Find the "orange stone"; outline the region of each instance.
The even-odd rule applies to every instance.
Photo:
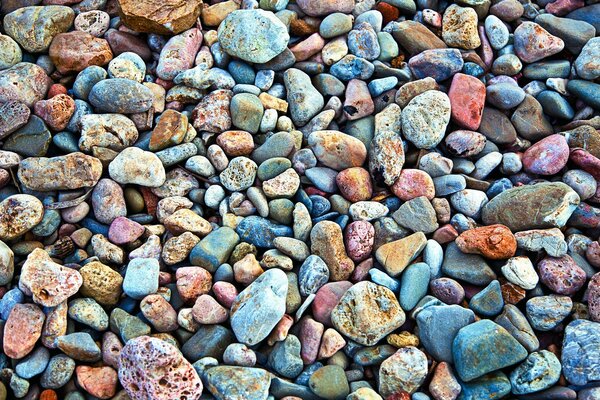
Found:
[[[116,371],[112,368],[108,366],[98,367],[82,366],[78,366],[75,371],[78,384],[87,392],[91,395],[100,399],[107,399],[111,398],[115,395],[116,391],[118,377]]]
[[[500,260],[510,258],[515,254],[517,247],[516,239],[508,227],[498,224],[476,228],[468,230],[459,235],[455,242],[459,248],[463,253],[478,254],[486,258],[494,260]]]
[[[59,72],[63,75],[80,72],[87,67],[94,65],[99,66],[105,66],[112,60],[113,54],[107,41],[103,39],[95,37],[85,32],[79,31],[73,31],[71,32],[58,34],[53,40],[49,50],[49,56]]]
[[[3,349],[5,354],[12,359],[19,359],[24,357],[32,351],[37,341],[41,335],[45,316],[39,307],[33,304],[17,304],[12,310],[5,324],[4,329]]]

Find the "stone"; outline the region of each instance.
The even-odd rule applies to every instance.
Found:
[[[507,227],[502,225],[491,225],[489,226],[471,229],[464,232],[455,240],[456,244],[461,251],[465,253],[482,255],[483,257],[495,260],[502,259],[506,259],[511,257],[515,254],[517,247],[517,243],[515,237]]]
[[[433,233],[439,226],[437,220],[435,211],[429,200],[424,195],[410,200],[401,205],[392,215],[395,221],[401,226],[415,232]]]
[[[564,234],[557,228],[552,228],[550,229],[538,229],[523,231],[515,233],[518,248],[521,248],[530,251],[539,251],[544,250],[549,256],[558,257],[565,255],[567,251],[567,244],[565,241]]]
[[[453,340],[460,329],[474,322],[475,316],[471,310],[455,305],[440,305],[425,308],[417,314],[416,321],[419,328],[419,338],[424,347],[433,358],[439,361],[453,362],[452,347]]]
[[[287,100],[289,104],[289,111],[293,122],[298,126],[303,126],[313,118],[323,108],[324,102],[324,98],[313,85],[308,74],[298,69],[290,68],[284,72],[284,82],[287,93]]]
[[[576,263],[572,257],[568,255],[560,257],[546,257],[540,261],[537,265],[541,282],[557,294],[572,295],[578,291],[585,283],[586,279],[585,271]]]
[[[366,158],[367,152],[363,143],[359,140],[351,136],[338,131],[327,131],[316,131],[310,134],[308,141],[309,145],[317,158],[323,165],[338,170],[349,168],[362,166]]]
[[[108,366],[97,367],[79,366],[75,368],[75,372],[78,384],[88,393],[93,396],[102,399],[108,399],[113,397],[116,393],[118,380],[117,373],[114,369]]]
[[[391,356],[384,360],[379,369],[379,392],[387,398],[401,391],[407,392],[412,394],[421,386],[425,379],[428,371],[427,364],[427,359],[424,353],[415,347],[410,346],[399,349]]]
[[[457,372],[463,381],[469,382],[486,374],[517,363],[527,358],[527,350],[502,327],[489,320],[480,320],[461,329],[455,337],[452,348],[452,352]]]
[[[565,329],[561,358],[562,366],[562,372],[568,381],[574,385],[585,385],[591,381],[599,380],[597,368],[593,367],[600,361],[600,323],[580,319],[569,323]]]
[[[435,147],[442,141],[447,124],[449,123],[451,106],[448,96],[443,92],[431,90],[417,96],[411,100],[402,113],[402,130],[405,137],[417,147],[423,149],[429,149]]]
[[[347,378],[342,367],[338,365],[327,365],[316,370],[309,378],[308,385],[312,392],[321,398],[334,400],[337,399],[344,399],[349,394],[350,390]]]
[[[141,336],[127,342],[120,354],[118,376],[121,384],[131,399],[136,400],[174,396],[197,400],[202,393],[203,385],[197,373],[192,366],[183,356],[176,347],[162,340],[145,336]]]
[[[111,268],[97,261],[93,261],[82,267],[79,271],[82,277],[82,284],[79,292],[84,296],[88,296],[94,299],[100,304],[110,306],[116,305],[122,292],[121,287],[123,280],[122,276]]]
[[[512,231],[520,231],[532,229],[563,227],[579,203],[579,195],[564,183],[556,182],[522,186],[507,190],[495,197],[482,207],[482,220],[486,225],[497,224],[504,224]],[[539,208],[538,204],[544,204],[543,208]]]
[[[22,61],[22,52],[17,42],[7,35],[0,35],[0,70],[6,69],[11,67]]]
[[[329,221],[320,221],[313,228],[310,235],[311,245],[311,253],[321,258],[326,264],[329,270],[330,279],[334,281],[340,281],[348,279],[354,270],[355,265],[351,258],[348,257],[344,244],[341,228],[336,223]]]
[[[351,287],[343,296],[331,314],[331,319],[334,326],[339,332],[360,344],[368,346],[374,345],[387,335],[404,323],[405,316],[393,292],[385,287],[364,280]]]
[[[472,8],[466,7],[461,7],[455,4],[451,4],[444,12],[442,23],[442,37],[445,43],[451,47],[457,47],[465,49],[474,49],[479,47],[481,43],[477,30],[477,26],[478,20],[476,11]]]
[[[107,41],[103,39],[94,37],[88,33],[80,31],[73,31],[56,35],[51,44],[49,50],[49,54],[50,58],[60,73],[65,75],[79,72],[90,66],[96,65],[101,66],[107,65],[113,57],[112,51]]]
[[[284,24],[271,12],[258,9],[251,10],[237,10],[230,13],[219,26],[218,33],[219,42],[225,52],[233,56],[252,63],[265,63],[271,60],[285,50],[290,38],[287,30]],[[256,27],[260,25],[267,28],[257,34]]]
[[[305,0],[300,0],[297,5],[306,13],[311,16],[321,16],[339,12],[342,13],[349,13],[353,11],[355,4],[353,0],[331,1]]]
[[[539,331],[549,331],[555,328],[570,314],[573,307],[573,302],[569,297],[565,296],[550,295],[548,296],[540,296],[529,299],[526,304],[526,315],[533,328]]]
[[[514,32],[514,44],[515,52],[520,59],[527,63],[538,61],[561,51],[564,47],[564,43],[562,39],[552,35],[539,25],[533,22],[526,21],[520,24]]]
[[[19,288],[27,295],[33,297],[33,301],[46,307],[53,307],[58,305],[66,300],[71,296],[77,293],[82,284],[82,275],[76,270],[54,263],[46,251],[38,248],[28,255],[27,259],[22,268],[19,283]]]
[[[154,97],[150,89],[140,83],[124,78],[114,78],[100,81],[93,86],[89,94],[89,102],[96,108],[101,111],[124,114],[139,113],[147,111],[152,105]]]
[[[108,169],[111,178],[121,184],[134,184],[149,187],[159,187],[165,183],[166,176],[164,167],[160,160],[155,154],[136,147],[128,147],[119,153],[111,162]]]
[[[38,339],[40,338],[45,317],[41,309],[37,306],[33,304],[16,304],[9,315],[4,326],[3,351],[5,355],[13,359],[19,359],[24,357],[32,351]]]
[[[50,5],[48,6],[33,6],[20,8],[6,15],[4,21],[4,26],[6,33],[16,41],[28,52],[35,53],[41,53],[47,51],[54,37],[58,34],[68,31],[72,24],[76,15],[70,7],[59,5]]]
[[[159,282],[159,265],[157,259],[145,258],[135,258],[128,263],[123,282],[123,290],[126,295],[135,299],[141,299],[150,294],[157,293]]]
[[[8,197],[0,203],[0,239],[5,240],[10,240],[20,236],[33,228],[41,222],[44,214],[43,204],[38,199],[30,195],[17,194]]]
[[[247,345],[254,345],[264,340],[283,316],[285,309],[285,301],[287,294],[288,283],[286,275],[280,270],[270,268],[238,295],[231,307],[231,326],[238,340]]]
[[[85,152],[92,152],[94,146],[105,147],[117,151],[121,151],[130,146],[138,139],[138,131],[133,121],[123,115],[115,114],[90,114],[82,117],[80,121],[81,131],[81,136],[79,140],[79,148]]]
[[[478,79],[469,75],[458,73],[454,75],[448,94],[451,107],[451,117],[454,122],[467,129],[475,131],[479,128],[486,96],[485,85]]]
[[[537,285],[539,278],[529,258],[525,256],[510,257],[504,266],[502,266],[502,273],[507,280],[526,290],[531,290]]]
[[[171,35],[180,33],[192,27],[195,23],[200,14],[202,3],[200,0],[193,0],[189,2],[182,2],[175,0],[169,0],[160,4],[150,1],[139,2],[128,0],[118,0],[119,14],[124,24],[129,28],[135,31],[140,32],[155,33],[165,35]]]
[[[28,107],[33,107],[36,102],[43,99],[48,91],[52,82],[44,70],[36,64],[25,62],[21,62],[11,67],[0,71],[0,102],[17,101],[24,104]],[[17,129],[14,125],[11,130]]]
[[[193,67],[195,56],[200,48],[203,39],[203,35],[201,31],[194,27],[183,32],[169,39],[162,49],[160,55],[156,69],[156,73],[161,79],[172,80],[177,77],[180,73]]]
[[[402,276],[399,299],[399,302],[403,310],[412,310],[417,304],[427,293],[430,277],[430,270],[428,265],[424,263],[416,263],[411,265],[403,272]]]
[[[259,400],[268,397],[269,386],[271,382],[271,378],[267,371],[257,368],[240,367],[230,366],[217,366],[207,370],[205,374],[207,385],[207,389],[219,400],[225,400],[230,397],[233,399]]]
[[[378,261],[385,269],[390,276],[395,277],[402,273],[407,266],[423,251],[427,242],[425,235],[421,232],[417,232],[402,239],[401,239],[384,244],[377,249],[375,255]]]

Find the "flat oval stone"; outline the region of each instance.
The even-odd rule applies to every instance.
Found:
[[[24,357],[33,350],[36,342],[40,338],[45,317],[41,309],[37,306],[33,304],[17,304],[12,310],[5,324],[4,330],[3,349],[4,354],[13,359],[19,359]]]
[[[18,175],[20,181],[27,187],[33,190],[47,191],[58,190],[68,190],[94,186],[98,181],[102,173],[102,163],[97,158],[80,153],[72,153],[67,155],[49,158],[39,157],[31,157],[23,160],[19,166]]]
[[[519,231],[531,229],[563,227],[579,203],[579,195],[564,183],[556,182],[522,186],[507,190],[490,200],[482,209],[482,219],[486,225],[496,224],[506,225],[512,231]],[[544,205],[540,209],[540,204]]]
[[[109,174],[112,179],[122,184],[135,184],[148,187],[159,187],[163,185],[166,179],[166,175],[164,167],[161,161],[155,154],[136,147],[128,147],[118,154],[109,165]]]
[[[233,56],[252,63],[266,63],[284,51],[290,38],[286,26],[271,12],[258,9],[251,10],[238,10],[231,12],[219,26],[218,31],[218,35],[219,41],[224,51]],[[260,26],[264,27],[257,32],[256,27]]]
[[[11,240],[20,236],[30,230],[41,222],[44,214],[44,208],[41,202],[32,195],[18,194],[7,198],[0,203],[0,239],[5,240]]]
[[[176,347],[163,340],[146,336],[142,336],[129,340],[120,353],[118,377],[121,384],[132,400],[144,400],[149,398],[178,397],[184,397],[191,400],[199,400],[203,387],[202,382],[194,368],[183,356]]]
[[[527,63],[538,61],[561,51],[564,47],[564,43],[562,39],[552,35],[539,25],[533,22],[526,21],[520,24],[514,31],[514,45],[515,51],[521,60]]]
[[[366,281],[362,281],[348,289],[332,312],[331,317],[333,325],[339,332],[360,344],[367,346],[373,345],[403,324],[405,320],[405,315],[392,291],[385,287]]]
[[[109,63],[113,56],[112,51],[108,43],[105,39],[97,38],[85,32],[78,31],[57,34],[49,48],[49,54],[50,58],[58,70],[61,74],[67,74],[79,72],[92,65],[103,66]]]
[[[149,88],[137,82],[128,79],[120,78],[114,78],[112,79],[106,79],[99,82],[93,86],[89,94],[89,101],[97,110],[113,113],[128,114],[146,112],[152,105],[154,100],[154,96]]]
[[[311,133],[308,139],[308,143],[318,160],[325,166],[338,170],[354,167],[360,167],[364,163],[367,153],[365,146],[361,141],[347,134],[338,131],[328,130],[316,131]]]
[[[238,295],[231,307],[231,326],[238,340],[247,345],[253,345],[259,343],[266,338],[283,316],[285,312],[285,302],[288,290],[288,281],[284,272],[278,269],[270,269],[264,273]]]
[[[600,360],[600,323],[581,319],[570,322],[565,329],[561,358],[563,370],[562,372],[568,381],[574,385],[586,385],[588,382],[600,379],[599,373],[594,367]]]

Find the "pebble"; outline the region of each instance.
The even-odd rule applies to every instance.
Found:
[[[110,163],[108,169],[111,178],[121,184],[135,184],[150,187],[157,187],[162,186],[166,179],[165,169],[163,165],[155,154],[135,147],[128,147],[119,153]],[[131,160],[137,160],[135,163]]]
[[[419,148],[426,149],[432,148],[438,145],[443,139],[443,133],[450,119],[450,114],[451,104],[447,95],[439,91],[428,91],[413,98],[402,112],[402,130],[406,138]],[[435,114],[430,111],[435,109]]]
[[[41,334],[45,317],[41,309],[37,306],[33,304],[16,304],[10,313],[5,323],[4,330],[3,351],[6,356],[15,359],[19,359],[25,357],[34,349],[35,345]]]
[[[515,52],[521,60],[527,63],[535,62],[560,52],[564,47],[564,41],[558,37],[552,35],[539,25],[533,22],[524,22],[514,31],[514,44]]]
[[[423,383],[427,375],[427,360],[425,354],[415,347],[410,346],[399,349],[382,363],[379,370],[380,377],[379,390],[381,394],[387,397],[401,391],[412,393]]]
[[[548,295],[550,296],[541,296],[530,299],[526,304],[526,315],[533,328],[542,331],[547,331],[553,329],[565,319],[571,312],[573,305],[572,300],[566,296]]]
[[[598,373],[593,368],[594,363],[600,355],[598,351],[600,339],[598,323],[584,320],[575,320],[567,325],[565,329],[565,335],[563,339],[563,348],[561,358],[562,368],[562,373],[571,384],[578,385],[584,385],[591,381],[598,380]]]

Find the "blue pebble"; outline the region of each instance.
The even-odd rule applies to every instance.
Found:
[[[367,80],[372,76],[375,68],[373,64],[367,60],[353,55],[347,55],[336,63],[331,66],[330,73],[339,79],[344,81],[348,81],[352,79],[356,79]]]
[[[65,153],[79,152],[80,150],[78,146],[78,140],[73,133],[65,131],[60,132],[53,136],[52,140],[54,145]]]
[[[399,302],[402,308],[407,311],[412,310],[417,304],[427,293],[430,277],[430,267],[425,263],[421,262],[410,265],[402,274],[400,291],[399,296]]]
[[[257,216],[250,216],[243,219],[236,228],[236,230],[242,241],[250,243],[258,247],[267,248],[274,248],[273,241],[276,237],[293,237],[293,232],[291,227],[283,225],[276,224],[265,218]]]
[[[512,182],[507,178],[501,178],[501,179],[494,181],[490,186],[486,192],[487,196],[490,200],[506,190],[513,188]]]
[[[309,213],[312,212],[313,205],[312,201],[309,196],[303,189],[299,189],[296,193],[294,199],[297,202],[304,204],[309,212]]]
[[[328,212],[331,208],[331,204],[328,199],[322,196],[318,195],[311,195],[310,198],[312,202],[313,207],[310,213],[312,217],[318,217]]]
[[[7,320],[12,310],[16,304],[23,304],[25,299],[24,295],[19,289],[15,287],[7,292],[5,294],[0,300],[0,318],[5,321]]]
[[[48,364],[50,358],[50,354],[48,350],[44,347],[38,347],[31,353],[27,357],[23,359],[16,365],[15,370],[16,372],[21,378],[28,379],[40,374],[45,370]]]
[[[109,226],[100,223],[88,217],[89,218],[84,218],[79,224],[83,227],[88,229],[94,234],[101,234],[105,236],[108,236]]]
[[[340,214],[337,212],[330,212],[313,219],[312,218],[313,224],[313,225],[319,222],[327,220],[333,220],[339,216]]]
[[[93,65],[86,68],[79,73],[76,78],[73,84],[73,93],[76,98],[80,99],[87,100],[90,92],[93,86],[97,83],[107,78],[107,72],[104,68],[97,66]]]
[[[600,110],[600,84],[595,83],[590,81],[580,80],[573,79],[568,81],[567,87],[568,91],[573,95],[581,100],[586,104],[597,110]],[[597,8],[600,10],[600,7]]]
[[[57,230],[61,222],[61,218],[60,213],[56,210],[45,210],[43,218],[41,222],[32,229],[32,233],[36,235],[41,237],[45,237],[50,236],[53,232]]]
[[[368,271],[370,277],[373,282],[379,285],[384,286],[396,293],[400,288],[400,282],[390,276],[384,272],[375,268],[373,268]]]
[[[575,113],[572,107],[566,99],[558,93],[550,90],[545,90],[540,93],[536,98],[540,104],[541,104],[545,114],[558,118],[563,119],[572,119]],[[598,89],[600,89],[600,85],[598,85]]]
[[[215,282],[220,281],[229,282],[233,282],[234,280],[234,272],[232,266],[229,264],[222,264],[222,265],[218,267],[213,277]]]
[[[349,222],[350,222],[350,217],[347,215],[340,215],[333,221],[338,224],[342,230],[344,230]]]
[[[374,97],[378,96],[383,93],[389,90],[394,88],[398,82],[398,78],[394,76],[389,76],[391,77],[387,77],[373,80],[369,82],[368,87],[370,94]]]
[[[478,314],[487,317],[492,317],[500,314],[504,306],[504,300],[503,302],[501,287],[499,281],[494,280],[485,288],[472,297],[469,305],[472,310]]]
[[[497,371],[484,376],[475,380],[468,382],[459,381],[462,388],[461,392],[457,400],[469,400],[492,399],[501,399],[508,395],[511,391],[511,385],[509,380],[503,372]]]

